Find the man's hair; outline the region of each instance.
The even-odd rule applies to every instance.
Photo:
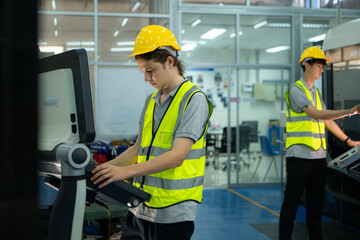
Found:
[[[319,64],[317,63],[322,64],[325,66],[326,64],[326,60],[324,59],[312,59],[305,62],[309,63],[312,67],[313,64]],[[305,65],[306,64],[302,65],[301,66],[303,70],[304,73],[305,71]]]
[[[174,58],[174,66],[176,66],[180,75],[184,77],[185,69],[184,71],[185,68],[182,61],[178,59],[178,57],[177,56],[173,56],[170,52],[165,49],[157,49],[155,50],[150,52],[135,56],[135,58],[142,58],[148,61],[149,60],[153,60],[156,62],[158,62],[164,65],[167,60],[168,57],[170,56]]]

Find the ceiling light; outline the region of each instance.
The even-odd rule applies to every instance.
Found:
[[[119,34],[119,30],[116,30],[113,35],[113,37],[117,37]]]
[[[292,25],[289,23],[267,23],[267,27],[280,28],[288,28]]]
[[[135,42],[133,41],[129,41],[131,42],[117,42],[116,45],[119,46],[134,46]]]
[[[131,10],[133,12],[137,11],[141,4],[141,3],[137,1],[134,5]]]
[[[266,49],[266,52],[270,53],[274,53],[290,49],[290,47],[288,46],[279,46],[277,47]]]
[[[93,46],[96,44],[93,42],[67,42],[66,45],[69,46]]]
[[[54,21],[54,26],[57,26],[57,18],[55,16]]]
[[[189,51],[194,50],[197,46],[197,44],[195,43],[188,43],[190,44],[186,44],[181,47],[181,50],[184,51]]]
[[[316,36],[308,39],[308,42],[318,42],[324,40],[326,36],[326,34],[323,34]]]
[[[237,35],[235,33],[231,33],[229,36],[231,38],[233,38]],[[242,30],[241,32],[240,30],[238,33],[239,36],[242,36],[243,34]]]
[[[54,33],[55,37],[59,36],[58,35],[58,30],[55,30]]]
[[[84,47],[86,48],[82,48],[89,52],[94,52],[95,50],[95,48],[88,47]],[[79,49],[77,48],[66,48],[67,51],[75,49]]]
[[[303,24],[303,28],[312,29],[319,29],[328,27],[328,25],[326,24],[317,24],[305,23],[307,24]]]
[[[53,10],[56,10],[56,4],[55,0],[52,0],[52,6]]]
[[[111,48],[110,51],[113,52],[129,52],[133,51],[133,48]]]
[[[199,37],[202,39],[214,39],[225,32],[226,32],[226,29],[212,28],[214,29],[212,29]]]
[[[194,21],[191,25],[191,27],[194,27],[201,23],[201,19],[198,19]]]
[[[56,54],[63,52],[64,52],[64,50],[63,46],[39,46],[40,52],[52,52]]]
[[[93,46],[96,44],[93,42],[80,42],[81,44],[81,46]]]
[[[181,34],[184,34],[185,32],[185,30],[183,28],[181,31]]]
[[[124,18],[121,24],[122,28],[123,27],[127,24],[128,20],[128,18]]]
[[[267,24],[269,22],[265,21],[263,21],[253,26],[254,29],[257,29]]]

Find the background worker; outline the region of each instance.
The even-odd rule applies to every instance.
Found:
[[[140,69],[144,74],[145,80],[157,90],[147,97],[140,117],[138,135],[135,144],[113,160],[97,167],[93,171],[92,180],[102,188],[113,181],[134,178],[135,185],[152,195],[151,200],[131,209],[127,216],[121,239],[163,239],[182,240],[191,239],[194,229],[194,224],[197,204],[201,202],[204,176],[205,160],[205,138],[208,122],[212,112],[212,105],[204,93],[200,91],[198,87],[189,81],[184,80],[184,67],[177,54],[180,49],[175,37],[167,28],[156,25],[151,25],[143,28],[136,38],[133,54],[128,57],[134,56]]]
[[[337,137],[350,147],[354,147],[360,143],[349,138],[339,127],[333,120],[338,118],[349,117],[360,112],[360,106],[359,104],[350,109],[342,110],[327,110],[319,91],[314,85],[315,81],[321,77],[325,63],[330,61],[319,47],[310,47],[303,52],[299,62],[304,72],[303,78],[291,85],[285,96],[288,105],[286,129],[287,134],[286,141],[286,165],[287,177],[284,198],[280,213],[279,234],[279,240],[291,239],[297,210],[304,191],[306,188],[306,218],[309,240],[322,240],[322,234],[321,225],[326,182],[326,170],[327,166],[326,155],[326,147],[325,127]]]

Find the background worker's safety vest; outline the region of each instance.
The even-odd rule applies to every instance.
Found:
[[[326,150],[325,124],[323,120],[316,120],[310,117],[307,113],[303,112],[299,113],[294,112],[291,108],[289,98],[289,92],[292,87],[297,87],[305,93],[307,97],[313,104],[318,110],[322,110],[321,96],[319,91],[316,87],[315,100],[314,102],[310,92],[306,87],[301,80],[299,80],[290,86],[285,96],[288,106],[286,128],[287,135],[286,138],[286,148],[287,148],[295,144],[302,144],[306,145],[310,147],[314,150],[318,150],[321,146]]]
[[[207,129],[207,123],[201,138],[193,144],[189,153],[181,166],[157,173],[135,178],[134,183],[137,187],[141,187],[146,192],[152,195],[150,201],[145,203],[147,206],[155,208],[164,208],[184,201],[193,200],[201,203],[204,177],[205,159],[205,149],[206,143],[204,135]],[[197,86],[186,80],[178,89],[170,104],[161,120],[158,129],[153,132],[155,102],[152,97],[156,95],[157,91],[151,96],[149,96],[145,103],[146,111],[144,116],[140,116],[143,118],[143,125],[139,135],[140,144],[138,158],[138,163],[144,162],[171,150],[175,139],[173,134],[176,130],[180,122],[181,117],[184,112],[187,105],[194,93],[201,92]],[[209,108],[208,121],[212,112],[212,104],[203,92],[208,102]]]

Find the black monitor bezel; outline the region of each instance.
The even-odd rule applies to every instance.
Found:
[[[79,143],[89,143],[94,141],[95,137],[95,129],[92,99],[89,74],[88,59],[86,51],[83,49],[75,49],[47,57],[38,60],[38,74],[44,73],[61,69],[71,69],[73,76],[75,98],[77,113],[77,117],[79,137]]]

